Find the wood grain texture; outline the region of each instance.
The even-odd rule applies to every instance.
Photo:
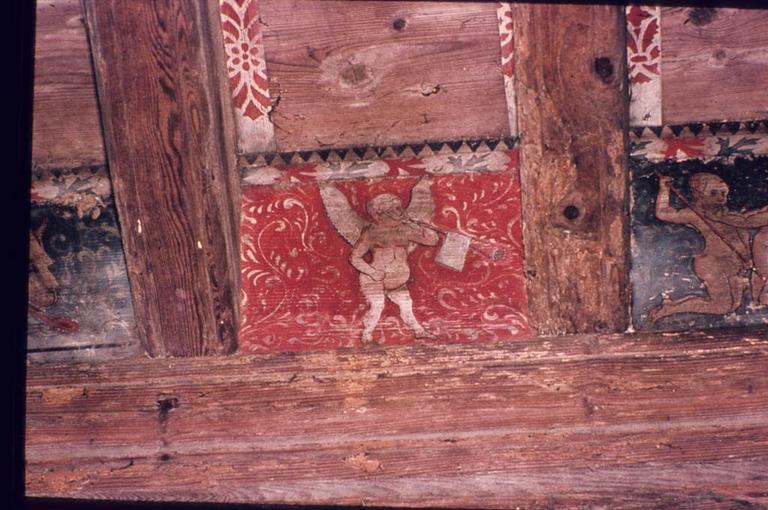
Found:
[[[703,8],[663,7],[662,16],[663,120],[665,124],[681,124],[691,122],[751,120],[768,118],[768,31],[764,30],[768,23],[768,9]]]
[[[99,165],[105,162],[103,139],[100,123],[95,84],[81,8],[79,0],[42,0],[37,2],[35,28],[35,64],[33,120],[33,167],[56,167],[63,168],[84,165]]]
[[[259,4],[263,25],[265,50],[278,151],[400,143],[506,136],[509,132],[501,59],[496,4],[489,2],[413,2],[371,1],[361,2],[310,0],[262,0]]]
[[[617,6],[513,4],[514,31],[516,39],[518,117],[521,136],[521,165],[526,271],[528,279],[530,321],[543,334],[623,331],[627,325],[627,210],[626,205],[627,169],[626,154],[627,102],[624,37],[624,12]]]
[[[149,353],[154,356],[191,356],[232,352],[236,345],[239,263],[237,228],[238,204],[232,110],[224,80],[223,46],[216,2],[106,1],[84,1],[95,65],[110,168],[130,278],[137,326]]]
[[[584,336],[520,340],[504,344],[352,350],[288,355],[172,360],[138,360],[95,365],[58,365],[28,370],[26,452],[27,495],[117,499],[231,501],[272,503],[354,504],[443,507],[528,508],[766,508],[768,496],[768,329],[700,333]]]

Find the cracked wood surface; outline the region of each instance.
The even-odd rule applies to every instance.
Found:
[[[84,0],[83,4],[92,51],[110,171],[126,257],[138,332],[151,356],[194,356],[229,353],[235,349],[238,323],[239,275],[239,187],[235,164],[235,138],[229,88],[226,81],[218,4],[215,0],[200,2],[136,2],[121,0],[107,2]],[[126,34],[130,34],[130,51],[126,50]]]
[[[609,332],[625,331],[628,319],[628,216],[626,202],[627,176],[626,133],[628,119],[625,60],[625,16],[622,7],[606,5],[516,4],[512,5],[514,22],[518,110],[523,198],[523,228],[530,322],[542,334]]]
[[[679,334],[597,335],[521,340],[495,345],[414,347],[203,359],[139,359],[98,364],[32,366],[28,368],[26,450],[28,495],[85,498],[462,507],[572,507],[594,504],[616,508],[679,507],[702,508],[765,507],[768,500],[768,328]]]

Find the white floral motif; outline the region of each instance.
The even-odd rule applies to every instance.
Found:
[[[233,94],[234,105],[242,115],[254,120],[268,113],[270,105],[266,67],[264,59],[260,24],[258,16],[258,2],[254,0],[220,0],[220,10],[229,78]]]

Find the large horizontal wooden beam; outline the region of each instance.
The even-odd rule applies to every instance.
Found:
[[[30,366],[27,385],[26,478],[28,496],[116,499],[179,500],[468,507],[586,507],[593,504],[616,508],[727,508],[768,505],[768,329],[751,331],[564,337],[517,341],[496,345],[464,345],[357,350],[272,356],[165,360],[140,359],[101,365]]]
[[[83,0],[95,68],[107,154],[129,273],[137,326],[151,356],[188,356],[229,353],[235,349],[238,324],[239,246],[238,238],[239,206],[235,153],[234,122],[226,76],[218,4],[215,0],[175,2],[171,1]]]

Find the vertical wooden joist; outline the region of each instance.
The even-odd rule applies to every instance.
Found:
[[[235,349],[238,320],[238,239],[239,193],[235,169],[234,124],[227,85],[217,0],[193,1],[155,0],[83,0],[96,76],[107,155],[123,237],[137,323],[150,356],[197,356],[229,353]]]
[[[516,60],[516,91],[521,147],[521,167],[526,265],[531,322],[543,334],[621,331],[626,328],[628,317],[628,241],[626,131],[628,114],[626,82],[624,10],[619,6],[539,4],[514,3],[513,8]]]

